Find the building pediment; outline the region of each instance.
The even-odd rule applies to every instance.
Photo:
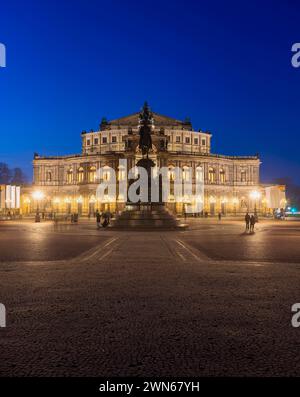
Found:
[[[162,115],[158,113],[152,112],[154,121],[154,125],[156,129],[163,128],[170,128],[187,129],[191,130],[192,128],[191,124],[189,120],[183,121],[178,120],[167,116]],[[107,122],[101,129],[114,128],[136,128],[139,123],[139,119],[140,111],[131,115],[112,120]]]

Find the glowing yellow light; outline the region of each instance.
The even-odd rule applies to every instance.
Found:
[[[29,198],[25,198],[24,201],[25,204],[30,204],[31,202],[31,200]]]
[[[71,199],[69,198],[65,198],[64,202],[67,204],[70,204],[71,203]]]
[[[78,204],[81,204],[83,201],[83,199],[81,195],[80,197],[78,197],[76,201],[77,201]]]
[[[91,196],[89,200],[89,203],[93,204],[94,202],[95,204],[96,200],[95,196]]]
[[[59,204],[60,203],[60,199],[57,197],[55,197],[53,201],[55,205],[56,204]]]
[[[43,199],[44,197],[44,193],[40,191],[36,191],[32,193],[32,195],[33,199],[39,201]]]
[[[252,191],[250,194],[250,198],[254,200],[258,200],[261,196],[261,193],[257,191]]]
[[[191,202],[191,200],[189,196],[187,195],[186,194],[183,198],[183,202],[186,203],[186,204]]]
[[[234,205],[238,204],[239,202],[238,198],[233,198],[232,201]]]

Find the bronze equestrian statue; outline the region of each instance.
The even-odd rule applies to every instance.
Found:
[[[139,136],[140,134],[139,147],[142,152],[143,157],[145,154],[148,158],[149,151],[152,147],[151,128],[153,124],[153,116],[147,103],[146,101],[145,103],[139,117],[140,125]]]

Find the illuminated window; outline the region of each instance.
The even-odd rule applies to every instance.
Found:
[[[197,167],[196,170],[196,180],[199,181],[203,181],[203,168],[201,167]]]
[[[180,143],[180,136],[176,136],[176,143]]]
[[[124,167],[119,167],[118,174],[118,180],[120,181],[124,181],[125,179],[125,171]]]
[[[225,170],[221,169],[220,172],[220,181],[221,183],[225,183],[226,181],[226,177]]]
[[[47,182],[51,182],[52,180],[52,175],[51,171],[47,171],[46,176],[46,180]]]
[[[245,170],[242,170],[241,173],[241,182],[246,182],[247,178],[247,175]]]
[[[103,172],[103,180],[105,181],[109,181],[110,179],[110,171],[109,167],[105,166],[107,167],[104,167]]]
[[[80,167],[77,172],[77,179],[78,183],[80,183],[84,181],[84,171],[83,167]]]
[[[215,168],[214,170],[211,166],[211,168],[209,168],[208,178],[210,183],[214,183],[216,180],[216,175]]]
[[[67,172],[67,183],[71,184],[72,182],[73,184],[73,169],[69,169]]]
[[[183,179],[183,180],[188,182],[189,180],[190,182],[190,169],[188,167],[184,167],[183,170],[183,175],[182,173]]]
[[[88,175],[88,179],[90,183],[94,183],[96,180],[96,168],[95,166],[91,166],[89,169]]]
[[[89,145],[90,147],[90,139],[87,139],[86,143],[88,147]]]

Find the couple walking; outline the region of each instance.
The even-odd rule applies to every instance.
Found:
[[[245,217],[246,229],[246,231],[250,231],[250,233],[254,233],[254,228],[257,221],[257,216],[253,215],[250,216],[248,212],[247,213]]]

